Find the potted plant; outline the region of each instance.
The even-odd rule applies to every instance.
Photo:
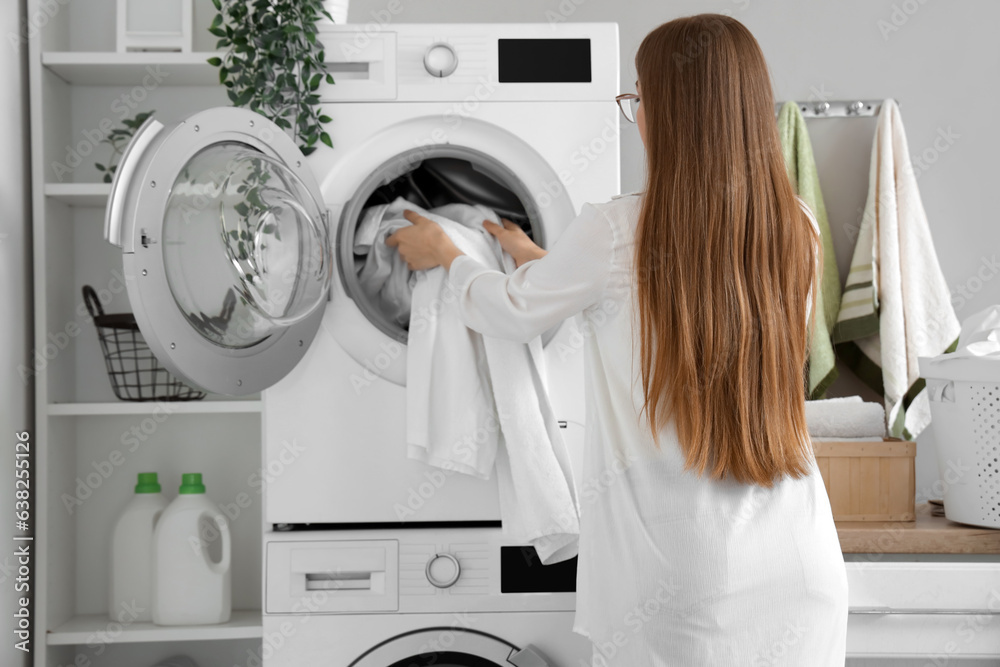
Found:
[[[126,118],[122,120],[122,127],[114,128],[100,141],[111,146],[111,154],[107,165],[95,163],[97,170],[103,173],[103,182],[111,183],[118,165],[119,160],[135,133],[155,111],[140,112],[134,118]]]
[[[323,82],[333,84],[334,80],[327,70],[323,46],[317,38],[317,21],[322,17],[333,20],[320,0],[212,0],[217,12],[208,31],[218,37],[217,48],[228,48],[224,56],[211,58],[207,61],[218,68],[220,82],[227,87],[229,99],[236,106],[246,107],[268,118],[291,135],[306,156],[315,151],[319,142],[332,147],[331,137],[321,127],[332,120],[321,112],[317,90]]]

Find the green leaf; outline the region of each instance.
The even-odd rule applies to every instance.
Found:
[[[321,132],[320,137],[321,141],[326,145],[331,148],[333,148],[332,140],[330,136],[327,132]]]
[[[212,57],[207,59],[208,64],[213,66],[218,67],[222,65],[222,59],[218,57]]]
[[[327,123],[332,122],[332,118],[326,115],[321,115],[318,119],[320,123],[326,124]]]
[[[226,31],[221,29],[222,28],[217,28],[213,27],[208,29],[208,32],[216,37],[225,38],[228,36]]]
[[[319,86],[322,81],[322,75],[317,73],[313,76],[309,82],[309,90],[313,91],[317,90]]]
[[[217,14],[213,19],[210,25],[210,28],[218,28],[223,22],[223,17],[221,14]]]
[[[326,74],[326,82],[329,84],[335,84],[335,81],[331,74]]]
[[[221,4],[221,0],[212,0],[213,5],[217,11],[221,11],[222,9]]]

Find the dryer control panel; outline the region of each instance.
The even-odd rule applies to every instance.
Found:
[[[420,528],[272,533],[267,536],[266,555],[265,612],[269,614],[302,614],[388,612],[461,612],[473,609],[480,611],[572,611],[575,607],[576,558],[543,567],[532,546],[513,544],[503,538],[500,528],[469,528]]]

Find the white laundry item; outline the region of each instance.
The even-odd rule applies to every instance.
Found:
[[[952,353],[941,355],[935,359],[935,363],[946,363],[952,360],[961,359],[981,359],[1000,360],[1000,305],[992,305],[966,318],[962,323],[958,341],[957,349]]]
[[[807,401],[805,405],[805,413],[809,434],[814,437],[855,438],[872,437],[882,439],[885,435],[885,411],[881,404],[863,401],[860,396],[845,397]]]
[[[919,360],[921,376],[926,379],[926,387],[932,401],[955,401],[955,381],[966,382],[985,382],[1000,383],[1000,316],[1000,305],[992,305],[966,318],[962,323],[956,351],[929,358],[923,356]]]
[[[360,287],[367,297],[376,304],[380,311],[387,315],[400,326],[406,326],[409,320],[411,295],[416,279],[416,274],[410,271],[395,249],[385,245],[384,240],[399,228],[410,224],[399,212],[391,213],[389,203],[365,208],[355,234],[354,253],[366,257],[357,273]]]
[[[496,468],[503,533],[513,541],[533,545],[543,565],[558,562],[578,555],[579,513],[570,457],[545,389],[541,339],[537,336],[519,342],[482,335],[467,328],[460,318],[456,296],[442,266],[417,273],[410,303],[407,361],[407,456],[435,466],[487,479]],[[514,262],[482,226],[485,219],[500,223],[494,212],[481,206],[450,204],[427,211],[400,198],[375,213],[385,226],[401,218],[408,208],[438,223],[466,256],[494,269],[514,271]],[[377,235],[365,228],[362,243],[383,237],[380,226]]]
[[[929,424],[931,416],[927,393],[921,388],[918,358],[942,354],[955,342],[960,327],[951,302],[951,293],[939,264],[909,155],[905,132],[897,103],[889,98],[882,103],[871,155],[868,195],[833,336],[840,359],[884,399],[889,435],[913,440]]]
[[[684,458],[672,423],[659,434],[660,450],[656,449],[641,411],[643,397],[637,343],[633,338],[634,236],[640,197],[627,195],[604,204],[585,205],[544,258],[527,262],[508,276],[464,255],[453,260],[448,276],[458,292],[461,315],[466,324],[485,335],[524,341],[582,311],[578,325],[585,341],[586,421],[583,476],[579,481],[581,524],[574,631],[594,641],[594,664],[628,667],[700,667],[763,664],[775,660],[775,646],[781,647],[780,664],[815,667],[844,667],[848,613],[846,570],[826,490],[814,459],[811,474],[801,479],[782,479],[771,488],[710,480],[684,471]]]

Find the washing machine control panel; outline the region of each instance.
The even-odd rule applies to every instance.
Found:
[[[415,528],[372,530],[300,530],[267,534],[266,557],[265,614],[328,614],[370,612],[462,612],[474,608],[480,611],[572,611],[575,607],[575,559],[552,565],[542,566],[533,547],[513,543],[503,537],[501,527],[472,527],[458,528]]]

